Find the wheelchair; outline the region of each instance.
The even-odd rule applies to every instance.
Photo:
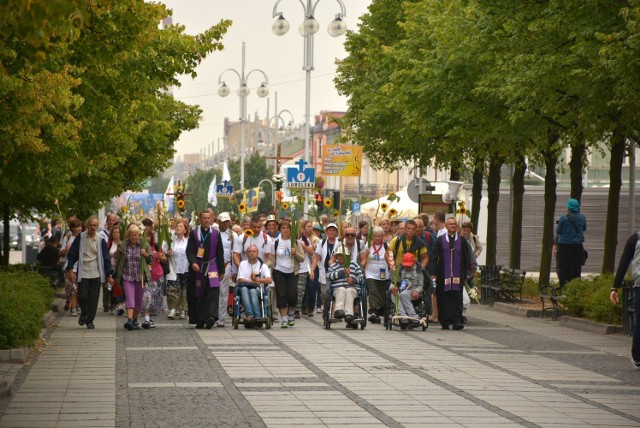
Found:
[[[367,293],[364,279],[361,280],[356,288],[357,290],[357,295],[354,301],[354,315],[355,319],[349,324],[347,326],[355,329],[359,326],[361,330],[365,330],[367,323]],[[334,303],[333,289],[329,287],[325,297],[323,316],[324,327],[329,330],[332,323],[340,322],[344,321],[334,317]]]
[[[248,323],[245,318],[241,318],[244,311],[240,291],[241,287],[239,283],[235,285],[233,293],[232,320],[232,325],[234,329],[238,329],[240,324],[245,325],[245,328],[260,328],[264,325],[266,329],[271,329],[272,325],[272,320],[269,309],[269,296],[268,289],[266,284],[261,284],[258,288],[259,292],[258,299],[261,313],[259,317],[255,317],[252,323]]]
[[[404,329],[412,329],[421,327],[423,332],[429,327],[429,317],[432,311],[431,296],[433,292],[431,283],[430,282],[423,287],[423,291],[418,300],[412,301],[415,311],[418,316],[417,318],[401,315],[397,309],[399,294],[394,296],[388,289],[386,292],[384,322],[384,326],[386,330],[392,330],[394,326]],[[402,326],[402,320],[408,320],[408,325]]]

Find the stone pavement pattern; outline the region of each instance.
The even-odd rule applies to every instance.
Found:
[[[123,319],[100,312],[93,332],[78,326],[76,319],[64,315],[48,339],[48,345],[31,366],[18,372],[12,398],[0,400],[0,427],[282,427],[286,426],[371,427],[375,426],[408,427],[440,426],[463,427],[517,426],[538,427],[601,426],[640,426],[640,371],[632,368],[629,359],[630,338],[618,335],[605,336],[568,329],[548,320],[518,318],[473,305],[469,314],[470,323],[462,332],[444,331],[434,324],[426,331],[386,331],[379,325],[369,325],[365,331],[346,330],[340,323],[329,331],[322,329],[320,317],[298,321],[293,329],[252,330],[234,329],[193,330],[183,321],[169,321],[164,314],[156,318],[157,329],[128,332],[122,328]]]

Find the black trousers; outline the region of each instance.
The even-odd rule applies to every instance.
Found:
[[[462,291],[443,291],[441,286],[439,285],[436,290],[438,313],[438,318],[441,325],[444,326],[463,324],[463,317],[462,312],[463,308]]]
[[[283,273],[274,269],[273,272],[273,279],[275,286],[278,310],[290,307],[295,308],[297,304],[298,292],[297,279],[297,275],[293,273]]]
[[[556,259],[556,270],[558,277],[560,286],[564,286],[568,282],[575,278],[580,278],[583,256],[583,244],[558,244]]]
[[[101,287],[101,282],[99,277],[97,278],[82,278],[80,283],[78,285],[78,300],[81,310],[81,316],[87,324],[93,324],[96,315]]]
[[[218,287],[211,288],[207,283],[203,283],[200,297],[195,299],[195,291],[194,289],[195,307],[195,312],[194,316],[195,324],[204,324],[208,318],[213,318],[216,322],[219,317],[219,294],[220,288]],[[191,320],[191,310],[189,310],[189,316]]]

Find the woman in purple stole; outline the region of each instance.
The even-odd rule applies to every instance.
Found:
[[[211,227],[212,216],[208,211],[200,212],[200,226],[195,228],[189,235],[186,252],[189,267],[187,287],[187,299],[189,319],[189,324],[196,324],[197,329],[205,328],[210,329],[218,319],[219,287],[225,271],[222,241],[217,230]]]
[[[437,280],[436,291],[439,321],[443,329],[448,329],[452,325],[454,330],[460,330],[464,329],[463,318],[463,298],[464,286],[470,271],[470,267],[475,261],[468,241],[457,232],[457,221],[451,216],[446,222],[447,233],[437,238],[433,248],[433,259],[431,276]]]

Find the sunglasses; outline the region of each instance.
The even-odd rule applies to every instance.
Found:
[[[356,234],[354,233],[349,233],[344,235],[346,236],[344,237],[356,237]]]

